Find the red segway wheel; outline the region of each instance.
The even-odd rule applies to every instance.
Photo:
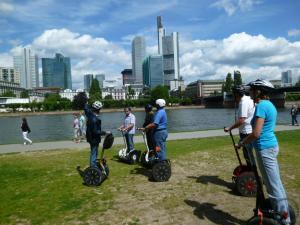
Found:
[[[243,196],[250,197],[254,197],[256,196],[257,188],[257,182],[255,176],[253,172],[243,172],[245,173],[241,173],[240,176],[237,177],[236,182],[236,186],[239,193]]]
[[[258,216],[256,216],[252,218],[247,222],[247,225],[280,225],[280,223],[276,220],[272,218],[265,217],[261,218]],[[262,218],[262,222],[261,220]]]

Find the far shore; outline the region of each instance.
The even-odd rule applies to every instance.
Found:
[[[80,113],[84,111],[82,110],[71,110],[69,111],[57,111],[37,112],[25,112],[5,113],[0,113],[0,117],[13,117],[30,116],[49,115],[66,115],[70,114],[71,115],[75,113]],[[166,107],[167,110],[186,109],[201,108],[205,108],[205,106],[201,105],[190,105],[188,106],[178,106]],[[102,113],[115,112],[123,112],[123,108],[111,108],[109,109],[102,109],[101,111]],[[144,111],[144,108],[142,107],[133,107],[132,109],[133,113],[135,111]]]

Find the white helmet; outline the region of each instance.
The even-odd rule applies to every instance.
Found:
[[[163,99],[157,99],[155,103],[157,104],[155,105],[158,105],[160,107],[165,107],[166,103],[167,102]]]
[[[265,91],[270,91],[275,88],[274,87],[273,84],[266,80],[257,79],[257,80],[251,82],[246,86],[250,86],[250,88],[252,88]]]
[[[96,101],[92,104],[92,108],[97,109],[95,110],[100,110],[103,106],[103,105],[100,101]]]

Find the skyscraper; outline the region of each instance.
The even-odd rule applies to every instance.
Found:
[[[144,80],[143,84],[151,88],[154,88],[159,85],[163,85],[164,80],[163,67],[163,59],[161,55],[150,55],[144,60],[143,65],[143,70]]]
[[[64,57],[62,54],[56,53],[55,58],[42,58],[42,66],[43,82],[43,86],[46,87],[57,87],[65,89],[72,89],[71,70],[70,58],[68,57]]]
[[[145,38],[140,36],[138,36],[134,38],[132,42],[132,70],[135,81],[135,83],[143,84],[143,61],[146,55],[146,49]]]
[[[286,70],[288,71],[282,72],[281,78],[281,82],[283,87],[288,86],[292,86],[293,81],[292,78],[292,71],[290,70]]]
[[[164,80],[164,85],[169,86],[170,86],[170,81],[174,80],[178,80],[180,76],[179,65],[179,49],[178,32],[174,32],[170,35],[166,35],[165,33],[165,29],[163,28],[162,21],[160,16],[158,16],[157,19],[158,44],[158,53],[163,55]]]
[[[95,78],[98,80],[100,89],[103,89],[103,83],[105,79],[105,74],[97,74],[96,73]]]
[[[39,83],[38,64],[38,59],[37,55],[33,54],[32,53],[30,49],[28,49],[24,48],[18,55],[14,55],[13,60],[14,68],[16,71],[16,73],[20,74],[20,86],[23,88],[27,89],[31,89],[37,87],[39,87]]]
[[[84,89],[87,91],[91,90],[90,89],[93,78],[93,74],[88,74],[84,75]]]

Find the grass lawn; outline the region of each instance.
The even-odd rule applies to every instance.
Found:
[[[171,141],[167,143],[168,155],[172,163],[172,177],[167,183],[157,183],[149,182],[147,178],[149,171],[138,165],[128,165],[117,161],[116,157],[119,146],[115,146],[105,153],[110,170],[110,177],[99,187],[85,187],[75,168],[79,165],[84,166],[88,164],[89,150],[85,149],[81,150],[47,151],[31,152],[16,154],[4,154],[0,156],[0,224],[126,224],[241,224],[251,217],[255,199],[238,196],[232,189],[231,178],[233,169],[237,166],[237,162],[229,136],[225,137]],[[300,205],[300,130],[296,131],[278,132],[277,136],[280,144],[280,153],[278,157],[281,170],[281,175],[291,203],[297,210]],[[143,149],[143,144],[138,144],[136,149]]]

